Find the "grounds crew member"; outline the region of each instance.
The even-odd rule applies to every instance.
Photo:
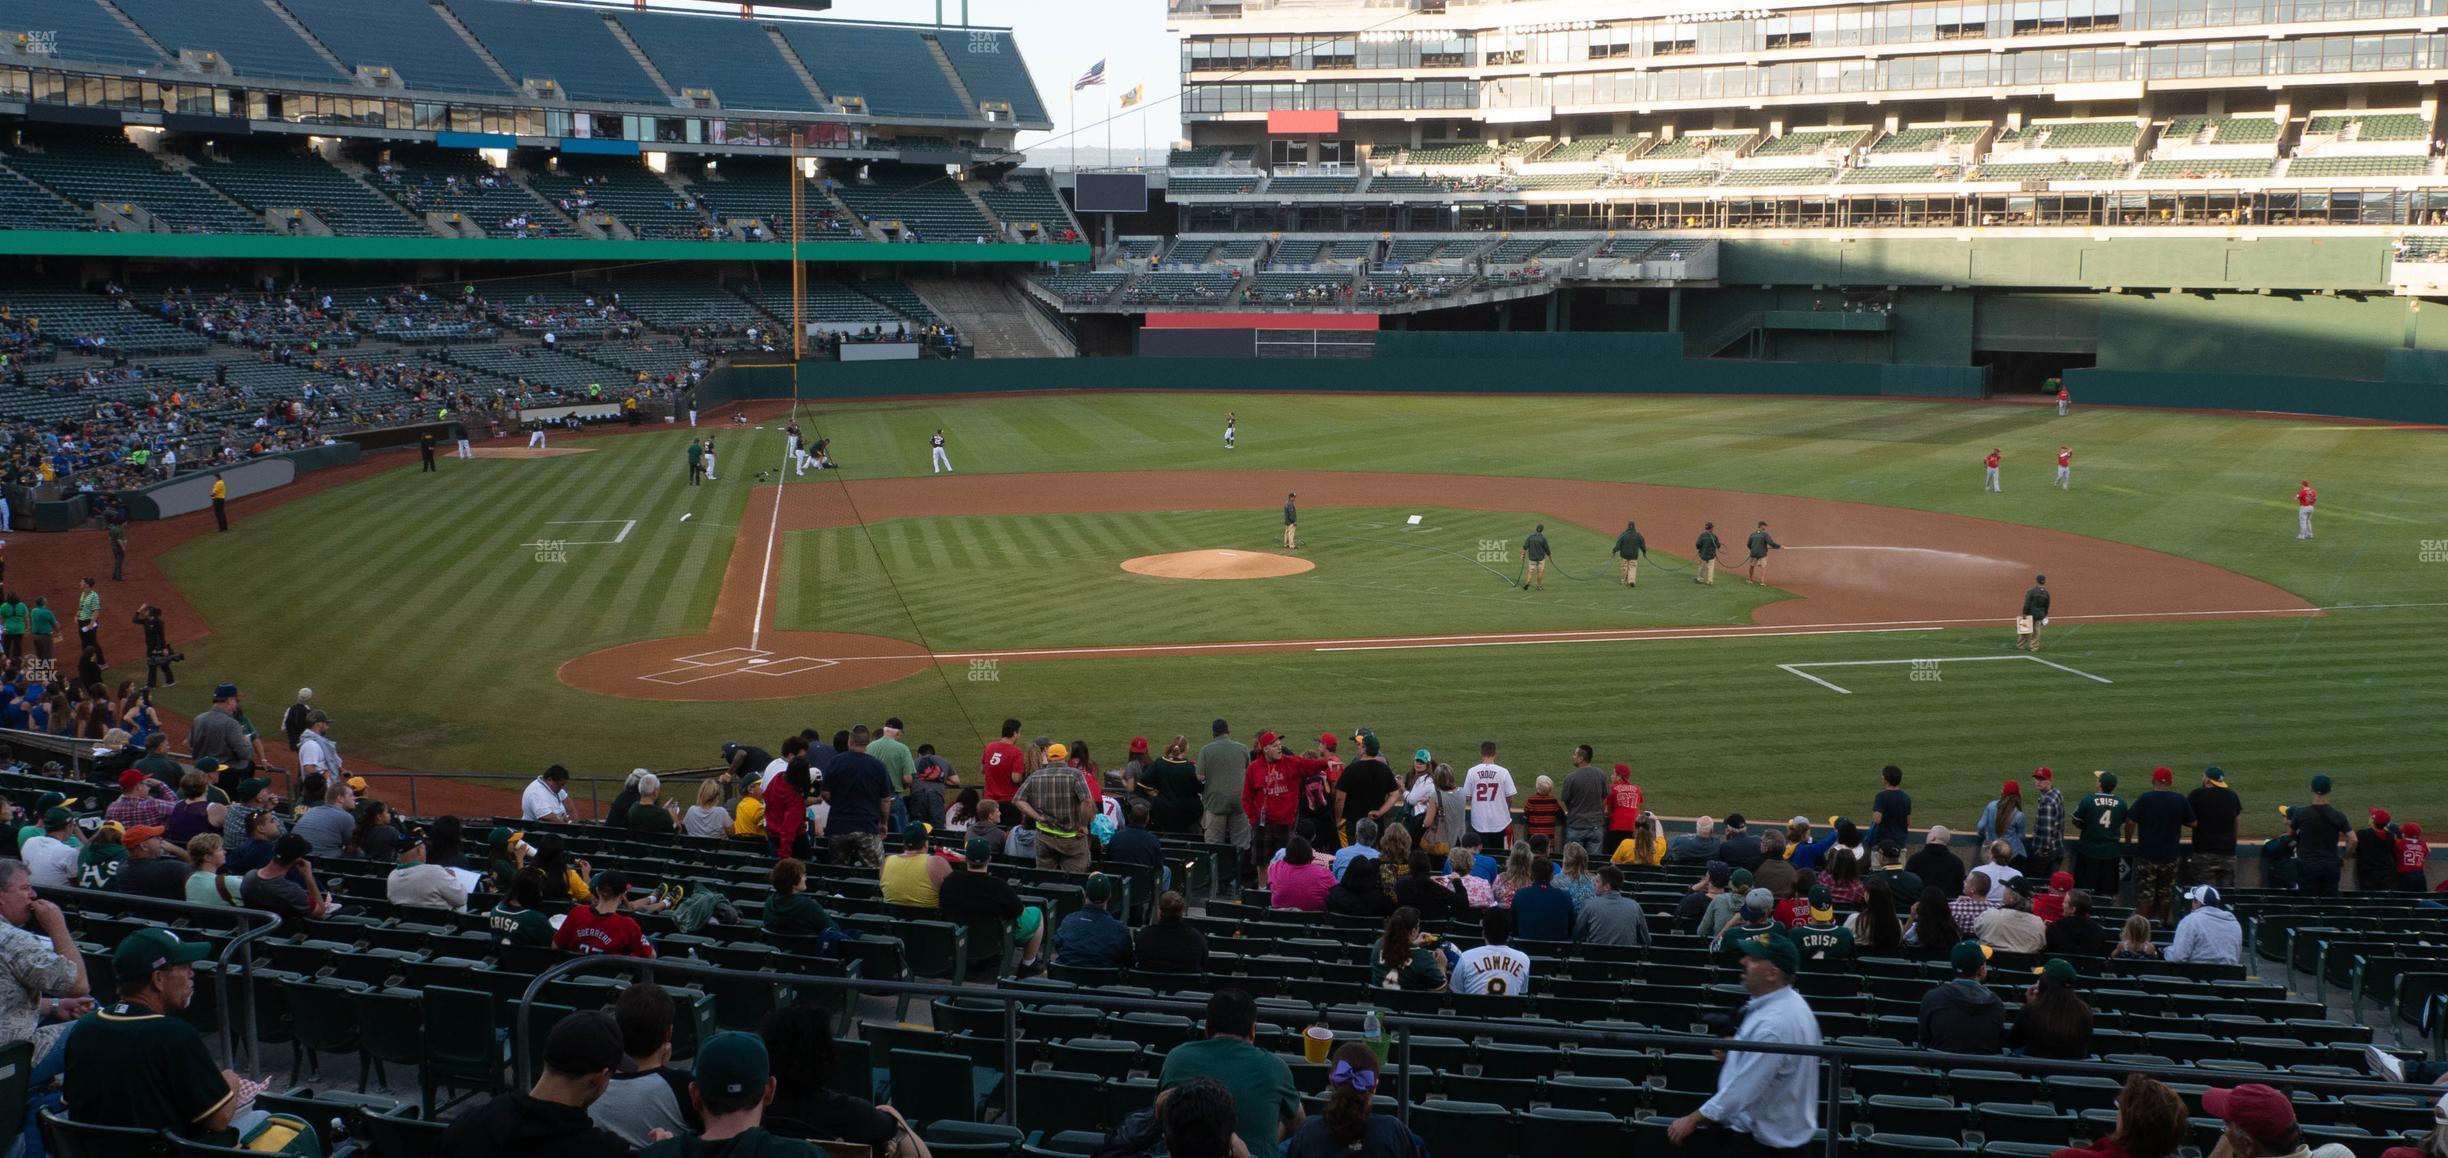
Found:
[[[1772,549],[1781,549],[1781,544],[1776,543],[1767,531],[1767,523],[1763,520],[1758,523],[1754,531],[1748,538],[1747,546],[1749,554],[1746,581],[1755,585],[1764,585],[1763,576],[1767,567],[1767,552]]]
[[[2096,772],[2097,790],[2078,805],[2074,818],[2077,826],[2073,870],[2079,886],[2104,899],[2117,897],[2120,885],[2120,838],[2128,810],[2127,802],[2115,794],[2118,780],[2114,772]]]
[[[1296,531],[1297,513],[1295,500],[1297,493],[1288,493],[1283,510],[1284,520],[1284,537],[1283,546],[1287,549],[1296,549]]]
[[[1543,590],[1543,576],[1551,551],[1544,535],[1543,523],[1534,525],[1534,530],[1525,539],[1522,546],[1527,568],[1526,575],[1527,584],[1535,584],[1535,589]]]
[[[1645,538],[1638,532],[1634,521],[1628,520],[1626,528],[1616,541],[1612,554],[1624,560],[1623,574],[1625,586],[1637,587],[1637,572],[1640,558],[1647,553]]]
[[[1717,557],[1722,547],[1720,539],[1715,535],[1713,522],[1705,522],[1703,531],[1695,543],[1695,554],[1698,564],[1694,578],[1695,583],[1713,585]]]
[[[2051,596],[2045,586],[2046,580],[2045,573],[2035,576],[2035,585],[2026,591],[2017,625],[2016,649],[2035,652],[2039,649],[2041,632],[2050,614]]]
[[[421,459],[420,473],[437,472],[435,457],[436,437],[430,430],[420,434],[419,448]]]
[[[689,482],[689,486],[699,486],[704,472],[704,445],[692,439],[688,444],[686,454]]]

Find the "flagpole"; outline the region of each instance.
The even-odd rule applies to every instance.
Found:
[[[1076,95],[1079,85],[1075,82],[1070,91],[1068,102],[1067,122],[1066,127],[1069,131],[1068,151],[1070,155],[1072,173],[1076,175],[1078,168],[1077,162],[1076,113]]]
[[[1109,92],[1109,112],[1105,122],[1105,158],[1107,167],[1111,168],[1113,164],[1112,135],[1112,125],[1116,115],[1113,109],[1112,98]]]

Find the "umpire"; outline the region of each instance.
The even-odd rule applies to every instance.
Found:
[[[2046,588],[2046,576],[2042,574],[2036,576],[2034,586],[2025,593],[2018,622],[2017,649],[2035,652],[2039,650],[2041,632],[2049,615],[2051,600],[2050,592]]]
[[[1703,531],[1695,542],[1695,552],[1698,564],[1694,578],[1695,583],[1713,585],[1717,557],[1722,548],[1721,540],[1714,532],[1714,522],[1705,522]]]
[[[1634,521],[1628,520],[1625,529],[1615,542],[1613,554],[1624,561],[1623,572],[1624,584],[1628,587],[1637,587],[1637,574],[1640,558],[1647,553],[1645,538],[1638,532]]]

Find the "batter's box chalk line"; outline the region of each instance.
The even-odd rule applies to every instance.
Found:
[[[745,647],[732,647],[675,658],[672,662],[683,665],[670,670],[638,676],[642,681],[679,686],[740,674],[749,674],[777,678],[805,674],[840,665],[839,659],[803,656],[776,656],[767,650]]]
[[[1983,656],[1928,657],[1921,658],[1812,662],[1775,665],[1779,669],[1821,686],[1838,694],[1853,694],[1850,689],[1803,670],[1817,668],[1887,666],[1909,665],[1916,667],[1949,663],[2027,661],[2101,684],[2114,684],[2111,679],[2033,655],[2021,654],[2002,656],[1995,655]]]

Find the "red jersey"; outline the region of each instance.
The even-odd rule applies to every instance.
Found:
[[[1994,469],[1998,468],[2000,464],[2000,454],[1993,452],[1986,456],[1985,461],[1986,468]]]
[[[2421,873],[2426,871],[2430,849],[2428,842],[2418,837],[2401,837],[2398,845],[2399,857],[2399,869],[2401,873]]]
[[[792,855],[791,849],[807,825],[808,800],[795,789],[782,774],[777,774],[766,785],[763,795],[766,831],[785,855]]]
[[[2300,507],[2310,508],[2316,506],[2317,490],[2308,486],[2304,486],[2297,492],[2296,499]]]
[[[2056,396],[2061,403],[2070,400],[2070,389],[2066,387],[2061,387]]]
[[[2051,892],[2035,896],[2031,900],[2030,911],[2044,921],[2044,925],[2052,924],[2063,918],[2066,896]]]
[[[1609,812],[1607,826],[1612,830],[1629,832],[1635,828],[1642,808],[1643,795],[1639,786],[1629,781],[1619,780],[1610,783],[1606,801]]]
[[[1021,771],[1025,765],[1025,757],[1020,748],[1007,740],[997,740],[985,746],[981,761],[984,798],[1007,803],[1016,796]]]
[[[1248,767],[1242,792],[1242,809],[1252,824],[1292,825],[1297,817],[1302,780],[1311,775],[1322,775],[1326,767],[1324,760],[1287,754],[1272,762],[1261,756],[1253,759]]]
[[[2057,465],[2061,468],[2065,468],[2070,466],[2071,456],[2070,451],[2060,451],[2057,455]]]
[[[637,957],[654,957],[653,949],[645,943],[641,929],[633,918],[623,913],[598,914],[591,904],[581,904],[573,907],[554,937],[554,947],[584,955],[611,955]]]

